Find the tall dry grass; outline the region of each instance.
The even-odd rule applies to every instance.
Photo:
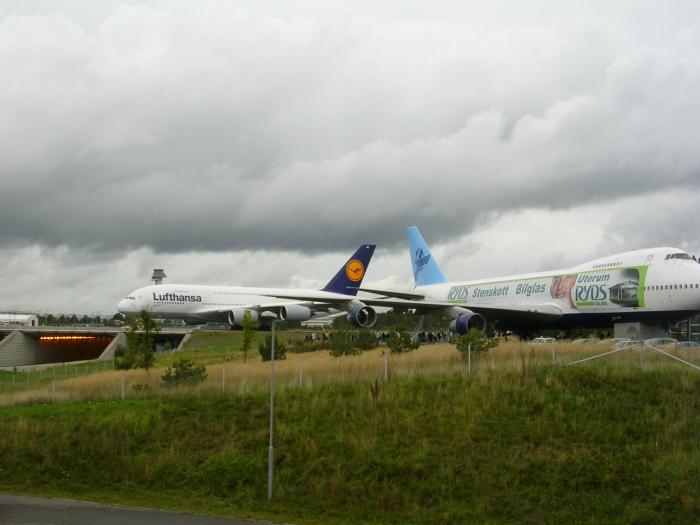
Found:
[[[269,388],[270,362],[252,361],[246,362],[229,362],[207,365],[207,379],[199,385],[170,388],[163,386],[161,377],[165,368],[123,371],[111,370],[90,375],[56,380],[55,384],[47,383],[0,395],[0,406],[50,402],[122,399],[122,379],[126,399],[159,396],[173,396],[192,391],[223,391],[234,394]],[[297,388],[311,388],[329,383],[384,380],[385,372],[385,347],[364,352],[360,355],[334,358],[326,351],[287,355],[287,360],[275,361],[275,381],[278,389]],[[504,342],[484,355],[473,355],[470,373],[481,377],[502,373],[525,373],[540,367],[552,366],[552,344],[531,344],[512,340]],[[467,364],[450,343],[439,343],[420,347],[415,351],[398,356],[387,355],[386,360],[389,380],[425,376],[433,376],[468,373]],[[646,349],[641,360],[638,346],[622,352],[577,366],[597,366],[619,368],[653,368],[682,366],[669,359]],[[555,366],[561,367],[578,360],[608,352],[614,348],[609,344],[577,344],[558,342],[555,347]],[[700,349],[666,349],[671,353],[692,362],[700,362]]]

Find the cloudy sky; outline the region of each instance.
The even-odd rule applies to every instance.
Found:
[[[321,287],[360,242],[379,245],[364,284],[409,287],[411,275],[402,229],[418,225],[450,278],[463,279],[556,268],[618,251],[668,244],[699,253],[700,181],[700,3],[693,1],[438,1],[220,1],[0,0],[0,309],[111,314],[122,295],[147,282],[153,267],[164,267],[170,282]]]

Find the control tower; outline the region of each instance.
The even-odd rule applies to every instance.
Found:
[[[163,280],[163,279],[167,277],[163,269],[154,269],[153,272],[151,279],[154,283],[154,284],[158,285],[162,284]]]

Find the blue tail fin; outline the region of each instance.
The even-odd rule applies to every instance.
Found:
[[[448,282],[448,280],[437,264],[426,243],[419,231],[417,227],[410,227],[406,229],[406,237],[409,247],[415,283],[417,286]]]
[[[371,259],[376,246],[374,245],[362,245],[357,250],[348,260],[326,286],[321,290],[349,295],[356,295]]]

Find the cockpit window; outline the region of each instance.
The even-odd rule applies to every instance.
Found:
[[[689,260],[690,256],[686,253],[675,253],[673,254],[667,254],[665,258],[665,260],[674,259],[678,259]]]
[[[133,300],[135,300],[135,297],[131,296],[127,296],[126,299]]]

